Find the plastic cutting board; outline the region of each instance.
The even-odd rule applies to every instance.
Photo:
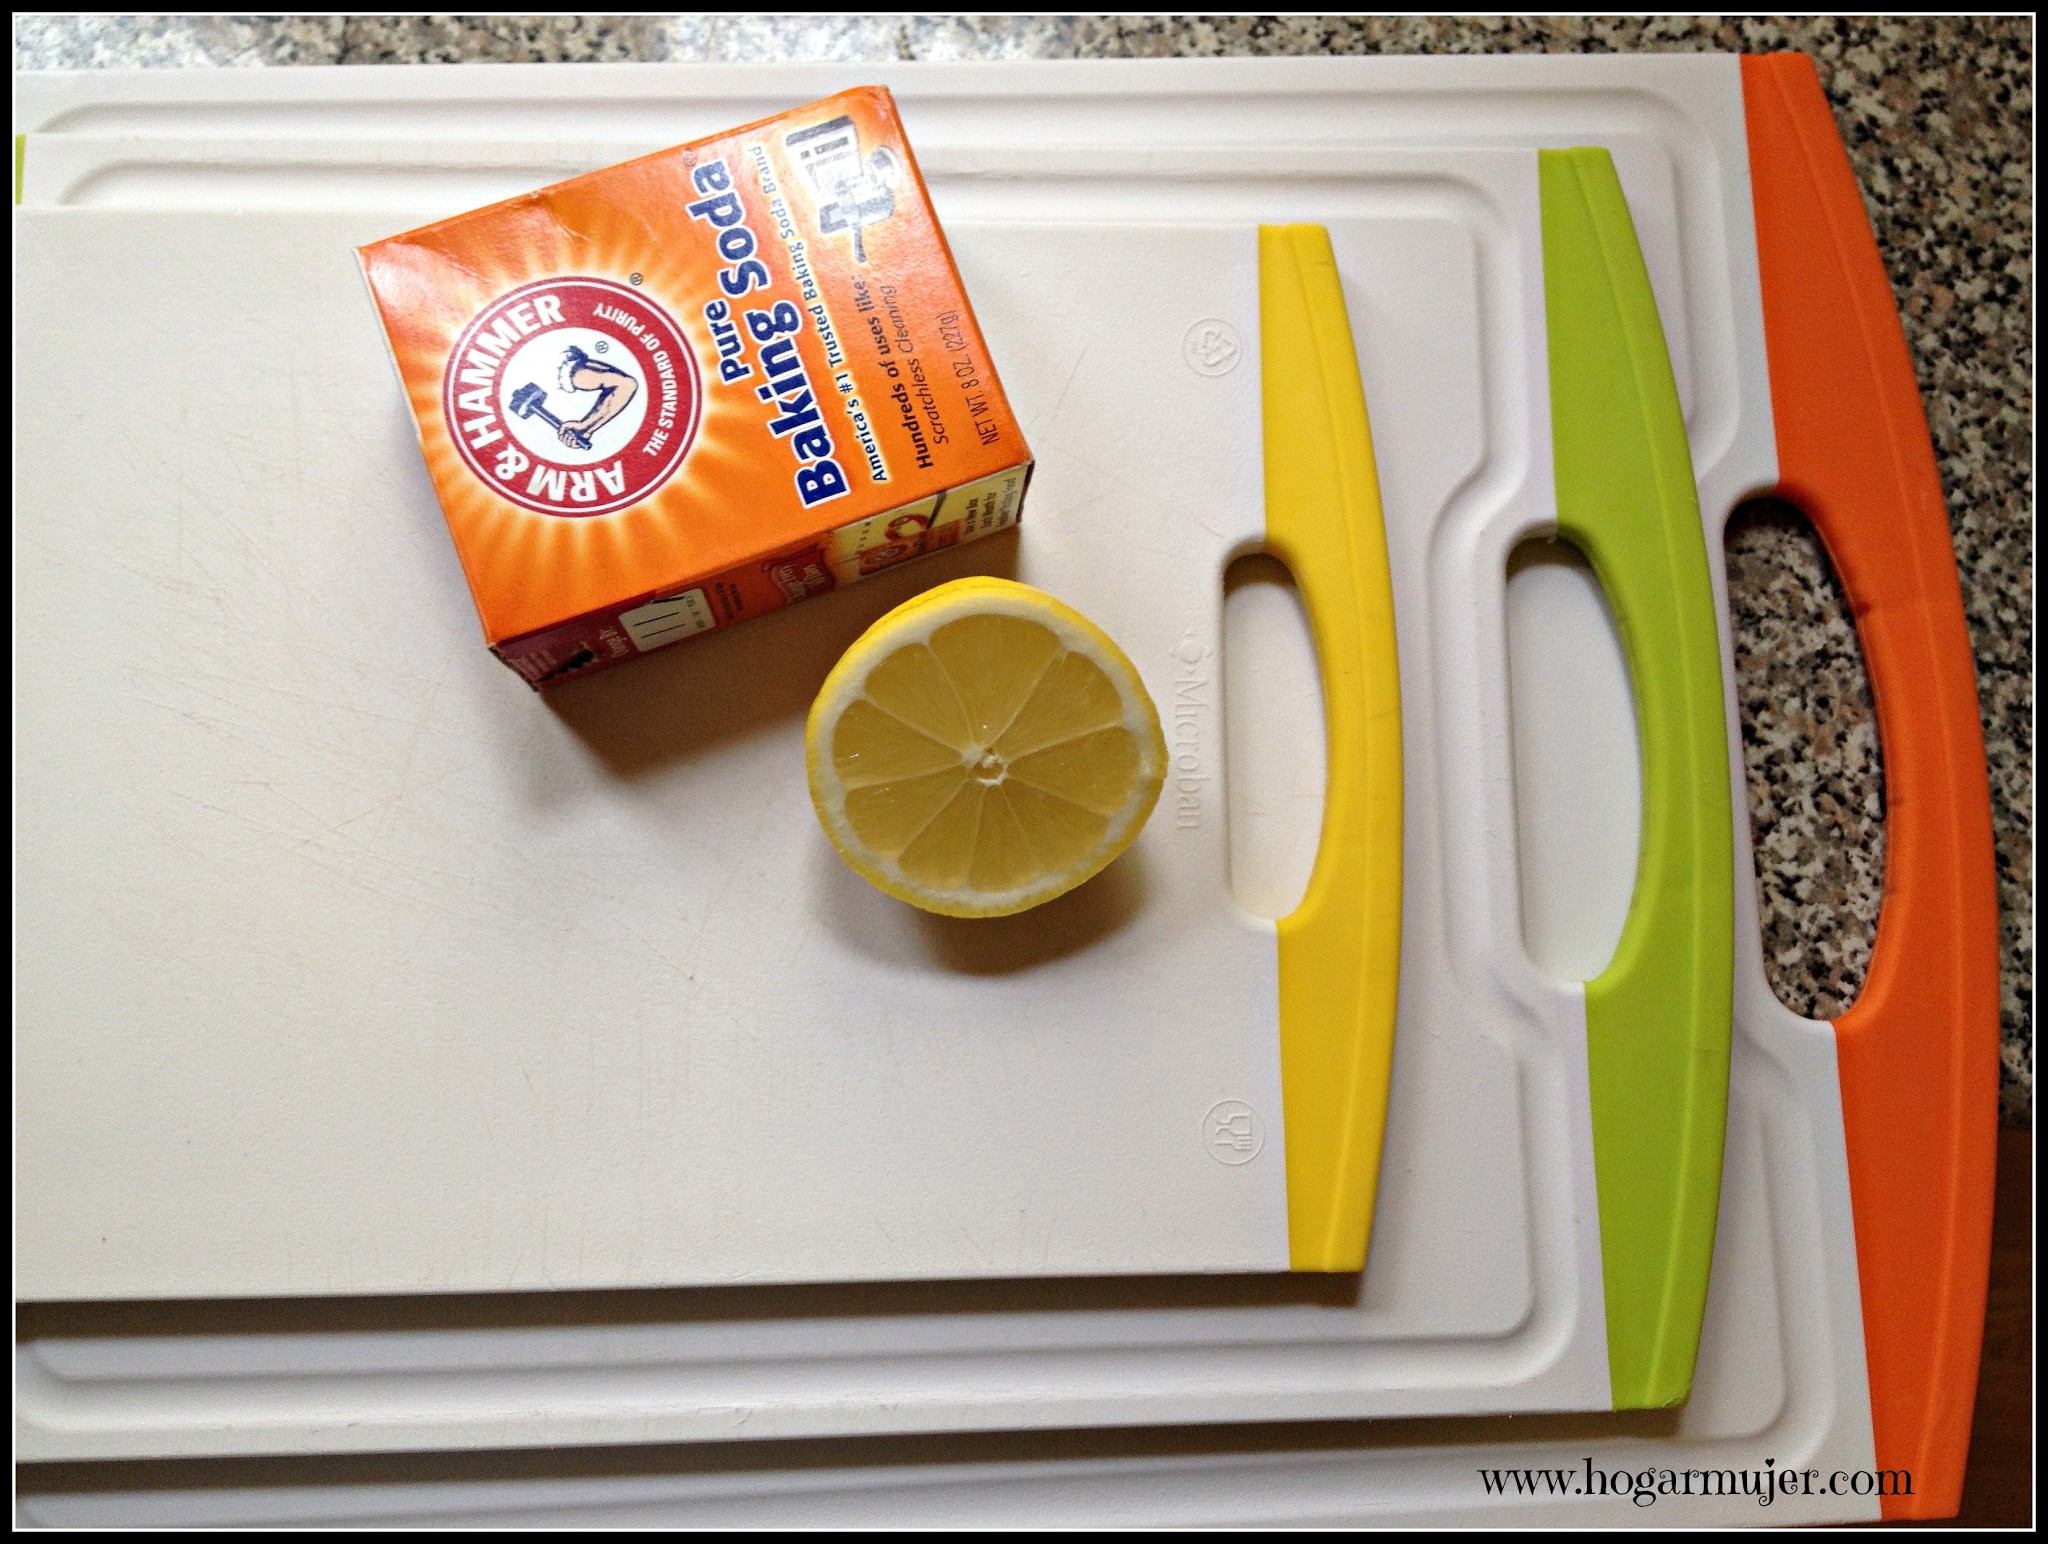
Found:
[[[1021,923],[937,926],[845,879],[804,815],[796,714],[771,707],[750,735],[707,715],[662,747],[676,770],[644,781],[531,747],[535,705],[500,709],[419,651],[445,631],[390,584],[394,545],[364,506],[415,514],[413,458],[366,453],[358,423],[378,416],[350,339],[336,217],[25,212],[24,273],[48,320],[21,343],[26,371],[56,370],[73,314],[112,293],[182,347],[108,365],[160,410],[124,455],[35,463],[23,599],[32,632],[95,603],[129,619],[23,709],[37,752],[29,862],[51,904],[34,925],[36,1039],[27,1058],[25,1290],[37,1296],[199,1296],[1358,1267],[1365,1256],[1403,932],[1404,1024],[1484,1075],[1506,1041],[1560,1070],[1555,1181],[1561,1263],[1577,1274],[1575,1359],[1617,1404],[1673,1404],[1689,1385],[1718,1174],[1727,1006],[1727,820],[1711,600],[1678,407],[1625,207],[1605,155],[1466,152],[1392,157],[1338,233],[1363,295],[1418,319],[1386,344],[1389,374],[1420,383],[1441,340],[1461,332],[1469,364],[1402,405],[1434,421],[1436,497],[1400,487],[1385,531],[1336,258],[1322,228],[956,227],[963,263],[1040,445],[1039,520],[1001,563],[1082,607],[1129,647],[1173,727],[1172,803],[1105,887]],[[1544,984],[1521,963],[1510,865],[1469,840],[1508,821],[1501,590],[1512,543],[1552,524],[1582,532],[1640,642],[1652,836],[1622,959],[1589,990]],[[1228,891],[1217,690],[1225,564],[1264,543],[1298,572],[1325,675],[1331,788],[1308,896],[1277,925],[1245,916]],[[1468,1196],[1374,1258],[1383,1330],[1482,1340],[1528,1283],[1520,1189],[1469,1163],[1461,1124],[1515,1125],[1512,1093],[1488,1111],[1461,1075],[1437,1075],[1438,1132],[1396,1147],[1409,1172],[1457,1176]],[[579,692],[557,711],[599,757],[685,703],[802,703],[817,644],[875,607],[863,594],[661,660],[651,686]],[[1556,428],[1517,412],[1505,498],[1446,498],[1485,444],[1486,357],[1512,351],[1534,364]],[[1494,335],[1462,312],[1481,258],[1474,208],[1503,212],[1496,260],[1532,283]],[[295,598],[318,591],[359,637],[275,636]],[[1418,780],[1402,863],[1402,728],[1458,771]],[[1414,614],[1406,712],[1397,701],[1388,554]],[[1202,328],[1245,339],[1241,369],[1183,357]],[[1456,1252],[1438,1240],[1456,1214],[1496,1219]],[[273,389],[298,375],[322,406],[310,419]],[[1155,432],[1130,445],[1122,404],[1143,397]],[[27,407],[26,437],[62,440],[65,422]],[[1223,1144],[1219,1111],[1243,1111],[1248,1143]],[[552,785],[538,803],[516,786],[540,767]],[[357,811],[364,779],[397,779]],[[299,306],[334,321],[309,340]]]
[[[1208,161],[1213,182],[1227,186],[1246,157],[1231,161],[1229,144],[1281,138],[1303,145],[1303,154],[1289,157],[1294,188],[1327,176],[1341,146],[1433,133],[1446,138],[1596,139],[1616,149],[1660,294],[1689,419],[1709,526],[1714,528],[1740,493],[1776,482],[1768,409],[1776,406],[1781,453],[1792,414],[1760,388],[1765,366],[1752,278],[1747,270],[1747,194],[1738,66],[1732,60],[1492,61],[1377,61],[1366,64],[1076,71],[1061,69],[912,71],[895,78],[929,164],[935,140],[960,150],[959,159],[935,178],[947,209],[1015,196],[1026,177],[1004,178],[1001,153],[984,147],[962,122],[964,98],[1015,100],[1010,137],[1044,147],[1054,118],[1077,138],[1115,138],[1146,146],[1173,144],[1172,154],[1155,148],[1144,158],[1151,174],[1167,182],[1191,180],[1194,162]],[[1753,905],[1744,886],[1738,886],[1737,1043],[1729,1164],[1709,1336],[1703,1359],[1703,1386],[1676,1436],[1750,1445],[1769,1438],[1776,1450],[1852,1456],[1867,1451],[1871,1433],[1856,1412],[1873,1404],[1880,1410],[1880,1433],[1938,1429],[1930,1454],[1947,1444],[1960,1474],[1953,1419],[1930,1424],[1923,1418],[1941,1399],[1960,1400],[1965,1430],[1975,1342],[1970,1313],[1975,1185],[1968,1162],[1958,1169],[1945,1155],[1942,1132],[1970,1131],[1981,1085],[1968,1052],[1980,1027],[1970,1013],[1970,994],[1988,973],[1972,968],[1969,948],[1937,976],[1954,982],[1941,1018],[1926,1027],[1937,1042],[1916,1052],[1931,1074],[1948,1065],[1962,1068],[1955,1098],[1929,1101],[1936,1114],[1921,1154],[1922,1170],[1952,1175],[1943,1205],[1903,1209],[1902,1226],[1948,1234],[1944,1268],[1932,1274],[1951,1285],[1935,1302],[1966,1334],[1949,1334],[1939,1348],[1945,1361],[1864,1395],[1861,1340],[1870,1334],[1874,1368],[1884,1330],[1865,1327],[1851,1261],[1873,1233],[1860,1213],[1832,1199],[1848,1189],[1846,1159],[1840,1138],[1832,1035],[1803,1028],[1769,1000],[1755,955]],[[50,118],[68,117],[67,134],[39,142],[99,162],[73,185],[57,185],[52,202],[170,193],[175,199],[217,182],[223,166],[240,195],[303,201],[307,178],[264,178],[264,162],[290,164],[298,151],[272,144],[224,157],[220,143],[163,149],[86,144],[93,128],[244,128],[276,113],[261,101],[278,87],[276,79],[247,78],[208,104],[205,90],[183,81],[169,88],[170,104],[135,91],[127,102],[79,106],[76,93],[105,89],[57,83]],[[843,72],[641,72],[635,79],[641,98],[589,95],[590,77],[567,70],[557,75],[521,74],[521,84],[538,83],[563,135],[660,111],[664,128],[633,143],[655,144],[747,111],[734,103],[785,99],[845,82]],[[311,1388],[293,1372],[316,1340],[343,1363],[361,1363],[362,1339],[283,1336],[257,1354],[276,1373],[266,1386],[296,1408],[242,1420],[240,1438],[218,1424],[197,1445],[276,1444],[284,1431],[286,1445],[332,1445],[334,1423],[303,1397]],[[91,1376],[90,1369],[126,1367],[148,1388],[148,1364],[163,1348],[144,1341],[40,1342],[30,1355],[44,1354],[75,1396],[97,1385],[102,1395],[124,1381]],[[490,1417],[488,1399],[437,1425],[440,1441],[516,1440],[513,1429],[602,1437],[607,1419],[597,1407],[562,1401],[536,1425]],[[1921,577],[1897,609],[1904,632],[1933,629],[1933,657],[1956,657],[1945,634],[1945,597],[1924,572],[1949,561],[1943,549],[1917,560]],[[169,1442],[189,1451],[201,1426],[189,1413],[154,1423],[149,1435],[102,1400],[94,1427],[115,1436],[99,1451],[163,1451],[172,1428],[188,1433]],[[355,72],[322,88],[331,95],[320,128],[369,130],[366,118],[349,116],[350,97],[392,114],[391,77]],[[331,141],[340,170],[324,186],[347,186],[350,198],[389,196],[391,163],[413,161],[384,148],[367,158]],[[534,1368],[524,1381],[545,1380],[532,1359],[552,1334],[555,1355],[570,1354],[579,1332],[568,1328],[487,1336],[510,1384],[521,1383],[520,1362]],[[1955,877],[1951,893],[1988,898],[1988,841],[1980,876],[1965,832],[1934,830],[1921,838]],[[1897,739],[1924,738],[1904,716],[1909,706],[1887,692],[1885,666],[1873,647],[1894,797],[1893,840],[1899,839]],[[432,88],[478,97],[463,110],[480,132],[497,133],[508,127],[488,104],[503,86],[466,71],[466,79]],[[443,176],[475,178],[475,162],[486,162],[482,174],[536,180],[515,155],[511,172],[497,153],[468,153],[435,154]],[[1966,744],[1933,765],[1936,786],[1967,815],[1972,789]],[[1872,548],[1881,567],[1885,548],[1840,514],[1814,510],[1841,563],[1845,543]],[[1771,273],[1770,197],[1786,186],[1776,167],[1767,176],[1760,160],[1757,204],[1766,274]],[[1752,1326],[1765,1304],[1785,1332],[1761,1348],[1754,1333],[1731,1338],[1725,1329],[1731,1315]],[[1763,1209],[1756,1183],[1764,1176],[1792,1183],[1772,1212],[1781,1220],[1758,1231],[1754,1212]],[[219,1372],[237,1364],[234,1347],[187,1342],[184,1347]],[[1880,962],[1905,959],[1890,909],[1879,946]],[[1099,1419],[1080,1401],[1053,1407],[1048,1419]],[[32,192],[38,164],[61,174],[61,155],[30,159]],[[1251,1311],[1268,1322],[1286,1318],[1292,1310],[1272,1304]],[[1744,1395],[1733,1399],[1721,1380],[1739,1366]],[[1125,1313],[1106,1319],[1133,1329],[1157,1319]],[[1811,106],[1823,106],[1815,89],[1804,107],[1807,136],[1816,132]],[[1805,1515],[1851,1516],[1855,1509],[1838,1502]],[[1768,360],[1772,387],[1778,384],[1780,353],[1775,344]],[[1762,69],[1752,69],[1750,104],[1755,108]],[[448,1339],[430,1336],[407,1348],[416,1353]],[[1766,68],[1796,74],[1800,61],[1782,61]],[[1709,543],[1709,553],[1719,587],[1719,543]],[[1847,166],[1824,165],[1839,189]],[[1976,1294],[1981,1309],[1981,1252],[1975,1256]],[[1960,723],[1966,715],[1941,707],[1943,722]],[[641,1344],[659,1360],[658,1333]],[[1973,719],[1967,733],[1945,731],[1951,741],[1975,736]],[[445,122],[447,117],[428,105],[424,119]],[[1988,1153],[1989,1103],[1984,1102],[1984,1141]],[[407,121],[400,110],[378,132]],[[1738,872],[1746,862],[1746,846],[1738,839]],[[395,179],[403,187],[417,186],[417,174]],[[1843,562],[1853,595],[1860,587]],[[147,175],[136,175],[137,160],[148,164]],[[606,151],[570,166],[610,157]],[[1942,1505],[1938,1487],[1928,1509]],[[545,154],[565,154],[557,141]],[[1982,1197],[1988,1204],[1988,1161]]]

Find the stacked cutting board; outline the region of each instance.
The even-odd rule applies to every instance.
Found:
[[[1885,1512],[1940,1515],[1960,1484],[1987,1249],[1995,1055],[1988,821],[1975,703],[1938,486],[1881,267],[1810,67],[1795,59],[1409,61],[888,73],[1040,469],[1019,538],[914,567],[536,702],[481,655],[349,249],[421,220],[850,85],[837,71],[421,71],[49,82],[29,97],[16,282],[38,301],[16,344],[24,375],[64,365],[79,390],[17,405],[17,638],[63,639],[65,669],[23,679],[22,1004],[22,1285],[30,1297],[171,1299],[694,1286],[609,1329],[610,1298],[564,1297],[532,1327],[383,1333],[295,1329],[265,1336],[32,1336],[20,1346],[22,1451],[48,1457],[661,1440],[895,1430],[1687,1406],[1664,1436],[1575,1437],[1619,1462],[1911,1468],[1917,1491]],[[793,738],[822,670],[868,619],[918,587],[992,563],[1074,602],[1120,638],[1164,710],[1189,702],[1190,805],[1053,917],[939,927],[845,880],[809,820]],[[1889,796],[1887,908],[1865,996],[1835,1027],[1789,1016],[1763,984],[1740,798],[1718,529],[1738,499],[1778,487],[1809,511],[1855,602],[1879,703]],[[1638,738],[1583,753],[1641,791],[1618,946],[1587,984],[1549,979],[1524,948],[1507,625],[1509,554],[1554,530],[1587,551],[1624,632]],[[1221,689],[1227,565],[1259,547],[1290,560],[1319,656],[1329,777],[1301,908],[1265,921],[1234,902]],[[1429,1516],[1477,1504],[1423,1440],[1349,1458]],[[143,348],[79,351],[75,316],[112,307]],[[1768,1518],[1876,1516],[1875,1498],[1814,1496]],[[76,401],[152,402],[110,440]],[[1398,732],[1371,676],[1393,633]],[[1245,1162],[1216,1162],[1217,1125],[1258,1133]],[[1677,1522],[1754,1515],[1724,1501],[1660,1511]],[[1382,844],[1396,758],[1398,868]]]

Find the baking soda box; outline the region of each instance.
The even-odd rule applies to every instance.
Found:
[[[1016,523],[1032,460],[995,372],[887,90],[864,87],[723,135],[625,163],[368,246],[359,252],[490,647],[537,689],[742,620]]]

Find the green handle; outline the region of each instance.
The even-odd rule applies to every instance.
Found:
[[[1674,380],[1646,269],[1611,157],[1600,148],[1540,152],[1539,166],[1558,532],[1587,556],[1611,603],[1631,671],[1642,758],[1642,841],[1630,908],[1613,961],[1585,989],[1591,1098],[1613,1406],[1669,1407],[1689,1395],[1712,1254],[1725,1126],[1732,998],[1733,879],[1729,768],[1716,615],[1690,456]]]

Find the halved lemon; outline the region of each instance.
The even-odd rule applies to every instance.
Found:
[[[850,867],[888,894],[930,911],[969,918],[1009,915],[1048,901],[1093,877],[1131,844],[1158,799],[1167,763],[1157,712],[1130,660],[1104,632],[1073,609],[1028,585],[979,576],[940,585],[886,614],[855,642],[827,677],[808,718],[806,749],[811,797],[828,836]]]

